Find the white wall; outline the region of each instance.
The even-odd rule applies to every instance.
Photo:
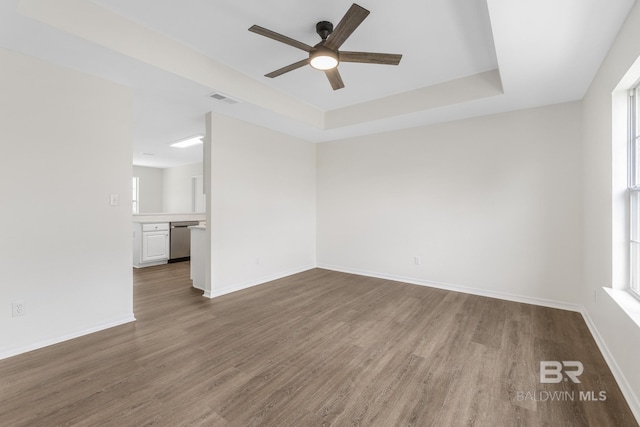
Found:
[[[574,302],[581,275],[580,120],[580,103],[570,103],[328,143],[318,145],[318,266],[458,289],[471,288],[476,292],[497,295],[503,294],[566,303]],[[421,257],[421,265],[415,265],[414,257]]]
[[[632,321],[602,288],[607,287],[619,288],[624,280],[618,272],[627,270],[619,266],[627,261],[617,255],[620,243],[624,238],[625,218],[620,216],[620,206],[624,207],[617,178],[621,169],[623,176],[626,165],[618,159],[619,149],[612,158],[612,135],[626,132],[612,127],[612,93],[625,74],[640,55],[640,5],[636,3],[626,21],[583,101],[583,171],[582,182],[584,205],[584,281],[580,291],[581,302],[585,305],[596,336],[604,346],[604,352],[636,416],[640,418],[640,370],[637,365],[640,352],[640,327]]]
[[[140,202],[140,213],[192,213],[192,178],[203,174],[203,163],[196,163],[177,167],[161,168],[133,166],[133,173],[140,178],[139,198]]]
[[[139,213],[158,213],[163,212],[163,169],[159,168],[138,166],[133,166],[133,175],[139,177]]]
[[[185,213],[192,212],[192,178],[203,174],[203,162],[193,164],[163,169],[163,208],[162,212],[177,213]]]
[[[131,221],[131,157],[132,97],[129,91],[117,85],[0,48],[0,139],[3,148],[0,157],[0,193],[2,197],[0,251],[0,358],[5,357],[65,339],[132,320]],[[11,302],[23,299],[26,304],[26,316],[12,317]],[[110,206],[111,193],[119,193],[121,200],[120,206]]]
[[[211,114],[207,118],[208,133],[204,144],[211,142],[211,147],[205,147],[205,163],[210,164],[207,189],[207,221],[211,245],[210,283],[205,295],[214,296],[240,289],[311,268],[315,265],[315,144],[223,116]]]

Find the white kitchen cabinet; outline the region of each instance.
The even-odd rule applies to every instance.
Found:
[[[169,261],[170,250],[169,223],[134,223],[133,242],[133,266],[137,268],[165,264]]]

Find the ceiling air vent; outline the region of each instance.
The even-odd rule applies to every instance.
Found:
[[[216,100],[230,104],[236,104],[240,103],[240,101],[229,96],[221,93],[219,92],[215,92],[211,94],[210,93],[209,97]]]

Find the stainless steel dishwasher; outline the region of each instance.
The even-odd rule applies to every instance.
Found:
[[[198,225],[199,221],[182,221],[178,222],[170,222],[170,253],[169,262],[175,262],[189,260],[190,258],[190,231],[188,227],[191,226]]]

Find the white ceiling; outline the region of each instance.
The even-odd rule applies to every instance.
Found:
[[[306,66],[271,80],[262,75],[306,57],[305,52],[247,31],[254,23],[314,46],[320,39],[315,32],[315,22],[328,19],[336,25],[353,2],[344,0],[305,2],[297,0],[181,0],[20,0],[0,0],[0,45],[132,87],[135,97],[134,164],[164,167],[201,161],[201,147],[182,150],[168,147],[169,143],[204,131],[204,113],[214,111],[313,141],[320,142],[518,109],[581,99],[635,0],[556,0],[520,1],[507,0],[409,1],[359,0],[359,4],[372,12],[341,48],[347,50],[404,54],[400,66],[342,63],[339,68],[346,87],[334,92],[323,74]],[[216,90],[243,101],[235,106],[207,97]]]
[[[254,23],[313,46],[322,39],[316,34],[315,23],[327,19],[336,25],[352,3],[344,0],[314,1],[215,0],[160,1],[154,0],[93,0],[98,3],[134,21],[183,43],[232,68],[291,96],[324,110],[330,110],[397,93],[415,89],[497,68],[497,64],[486,2],[476,0],[411,2],[400,9],[394,1],[359,0],[361,5],[372,12],[342,46],[343,50],[404,54],[400,67],[368,64],[342,63],[339,68],[346,85],[345,89],[333,92],[324,74],[307,66],[274,79],[263,78],[264,74],[307,57],[306,52],[247,31]]]

